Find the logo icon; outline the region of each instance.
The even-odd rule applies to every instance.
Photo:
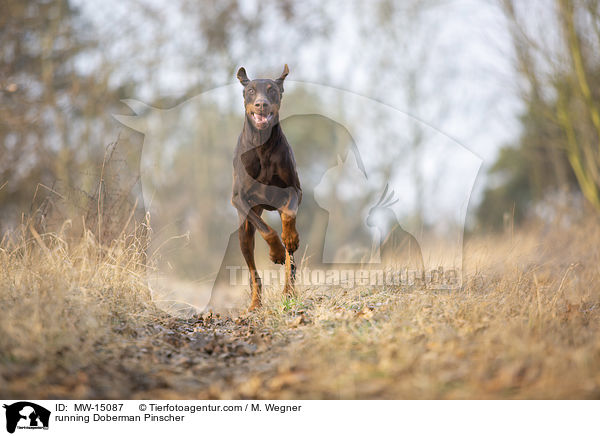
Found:
[[[14,433],[16,429],[48,429],[51,412],[43,407],[31,402],[22,401],[7,405],[2,405],[6,410],[6,428],[9,433]]]

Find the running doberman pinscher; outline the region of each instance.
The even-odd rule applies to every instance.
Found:
[[[296,215],[302,196],[294,155],[281,128],[279,120],[279,110],[284,89],[283,84],[289,70],[286,63],[282,75],[277,79],[249,79],[243,67],[238,70],[237,77],[244,88],[243,92],[245,111],[245,121],[235,151],[233,165],[233,188],[232,203],[238,211],[240,221],[239,236],[241,250],[249,269],[252,292],[249,312],[261,306],[261,280],[257,272],[254,257],[254,238],[256,229],[268,244],[270,249],[270,259],[277,264],[286,264],[286,279],[284,293],[293,293],[295,270],[293,255],[299,244],[299,236],[296,230]],[[273,228],[266,224],[261,217],[263,210],[279,212],[282,224],[281,240]]]

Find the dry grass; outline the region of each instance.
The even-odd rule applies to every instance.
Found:
[[[157,317],[144,279],[143,252],[140,241],[130,237],[121,237],[108,247],[99,246],[90,232],[85,232],[83,237],[75,242],[67,242],[68,222],[60,233],[38,234],[31,223],[23,225],[19,234],[5,237],[0,248],[0,305],[2,313],[0,320],[0,396],[5,397],[15,393],[26,396],[39,391],[38,387],[61,383],[62,376],[71,376],[93,365],[103,365],[108,356],[97,351],[101,345],[117,348],[136,334],[136,330]]]
[[[512,237],[506,235],[476,238],[468,243],[465,250],[466,283],[462,291],[446,291],[356,288],[351,290],[337,289],[306,289],[297,301],[283,303],[274,292],[261,316],[277,331],[296,324],[303,339],[294,344],[288,362],[301,382],[293,383],[288,390],[275,395],[283,397],[330,398],[600,398],[600,230],[596,220],[589,220],[567,229],[554,227],[524,229]]]
[[[295,299],[282,299],[278,290],[266,290],[264,309],[255,314],[216,324],[201,320],[176,325],[177,341],[150,341],[152,327],[168,318],[153,306],[144,275],[143,246],[138,239],[122,236],[108,247],[99,247],[89,232],[76,242],[66,242],[63,233],[39,235],[29,226],[0,245],[0,397],[94,398],[164,397],[231,398],[600,398],[600,228],[594,219],[560,230],[556,227],[525,229],[513,235],[472,239],[465,248],[466,284],[461,291],[358,287],[354,289],[333,288],[303,289]],[[238,325],[251,340],[241,344],[201,342],[198,331],[205,335],[225,324],[228,335],[235,335]],[[257,334],[275,339],[254,346]],[[240,370],[235,375],[218,369],[234,365]]]

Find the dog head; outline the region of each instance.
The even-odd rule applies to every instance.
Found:
[[[244,88],[243,92],[246,117],[250,125],[258,130],[264,130],[276,125],[279,121],[279,110],[284,89],[282,84],[289,72],[287,63],[280,77],[276,79],[260,79],[250,80],[243,66],[237,71],[237,77]]]

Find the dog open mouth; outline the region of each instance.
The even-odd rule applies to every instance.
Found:
[[[267,116],[260,114],[256,113],[252,113],[252,117],[254,121],[257,128],[265,128],[271,120],[273,117],[273,113],[269,113]]]

